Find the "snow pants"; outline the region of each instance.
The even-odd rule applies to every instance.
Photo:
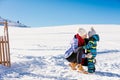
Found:
[[[94,58],[88,58],[88,72],[90,73],[94,73],[95,71],[95,65]]]
[[[69,62],[73,62],[79,64],[81,64],[82,60],[82,54],[84,54],[84,53],[83,49],[79,47],[80,48],[76,49],[77,50],[70,55],[72,56],[70,56],[67,58],[66,58]]]

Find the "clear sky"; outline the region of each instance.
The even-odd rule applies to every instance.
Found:
[[[120,24],[120,0],[0,0],[0,16],[6,19],[9,19],[14,21],[18,21],[18,20],[22,23],[29,26],[33,27],[50,26],[68,25],[77,24]]]

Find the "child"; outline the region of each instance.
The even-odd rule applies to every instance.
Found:
[[[85,46],[82,47],[85,49],[87,49],[87,53],[88,53],[86,56],[88,60],[88,72],[90,73],[94,73],[95,71],[95,65],[94,61],[97,54],[96,48],[97,46],[97,41],[99,41],[99,35],[95,33],[97,32],[92,28],[91,29],[88,33],[89,39],[89,40],[88,44]]]

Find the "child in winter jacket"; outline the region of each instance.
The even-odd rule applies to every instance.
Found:
[[[85,49],[87,49],[87,53],[88,53],[86,56],[88,60],[88,72],[91,73],[95,72],[95,65],[94,61],[97,54],[97,50],[96,49],[97,45],[97,41],[99,41],[99,35],[95,33],[97,32],[92,28],[91,29],[88,33],[89,39],[89,40],[88,44],[85,46],[82,47]]]

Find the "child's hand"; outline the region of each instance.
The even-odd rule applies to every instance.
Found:
[[[92,58],[92,54],[90,53],[89,53],[85,56],[88,58]]]

